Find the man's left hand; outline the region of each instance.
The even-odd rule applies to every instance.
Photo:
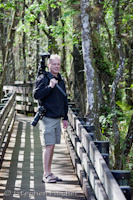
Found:
[[[68,121],[67,120],[63,120],[63,128],[66,129],[68,125]]]

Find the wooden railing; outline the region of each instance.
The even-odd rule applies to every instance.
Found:
[[[64,136],[66,140],[71,157],[74,168],[81,183],[82,187],[83,190],[87,199],[108,200],[126,200],[125,196],[120,188],[120,187],[116,181],[103,157],[97,148],[92,138],[92,132],[94,131],[87,132],[87,131],[84,127],[81,122],[71,109],[69,106],[68,119],[69,117],[69,125],[67,129],[67,131],[63,131]],[[94,128],[90,126],[90,131],[92,128]]]
[[[30,113],[35,113],[37,110],[37,102],[33,97],[33,83],[28,83],[24,84],[22,83],[18,83],[20,84],[8,85],[10,86],[5,85],[3,88],[3,90],[5,93],[6,95],[6,93],[15,91],[16,93],[16,109],[18,112],[27,113],[25,114]]]
[[[15,118],[15,109],[16,103],[15,98],[16,94],[14,91],[11,96],[8,98],[9,97],[5,97],[2,101],[3,108],[0,111],[0,168],[1,166],[6,149],[7,146],[10,139],[11,133],[13,126]]]

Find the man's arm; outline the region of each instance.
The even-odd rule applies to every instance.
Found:
[[[45,76],[41,76],[39,77],[38,78],[35,83],[35,86],[33,92],[34,98],[38,100],[38,99],[42,99],[48,96],[52,91],[55,86],[55,85],[57,82],[57,80],[55,80],[51,79],[48,85],[48,81],[47,78],[43,77]]]

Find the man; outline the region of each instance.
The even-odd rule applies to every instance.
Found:
[[[50,56],[48,63],[49,72],[44,73],[46,74],[41,74],[37,79],[35,84],[34,93],[34,98],[38,100],[40,106],[44,106],[46,110],[46,111],[45,115],[41,121],[43,130],[44,140],[45,149],[44,152],[44,172],[42,181],[44,182],[51,183],[55,183],[58,181],[62,181],[61,179],[57,177],[52,173],[51,172],[51,167],[54,150],[55,144],[60,144],[61,134],[60,119],[63,118],[63,128],[67,128],[67,121],[68,117],[67,116],[68,108],[67,97],[62,94],[60,90],[56,87],[57,83],[63,90],[65,93],[65,84],[59,73],[61,65],[60,56],[56,54],[54,56],[54,54]],[[49,79],[49,73],[51,73],[53,77],[52,79]]]

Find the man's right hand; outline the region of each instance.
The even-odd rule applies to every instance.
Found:
[[[49,86],[52,88],[56,87],[55,86],[58,82],[59,81],[54,78],[53,77],[50,81]]]

